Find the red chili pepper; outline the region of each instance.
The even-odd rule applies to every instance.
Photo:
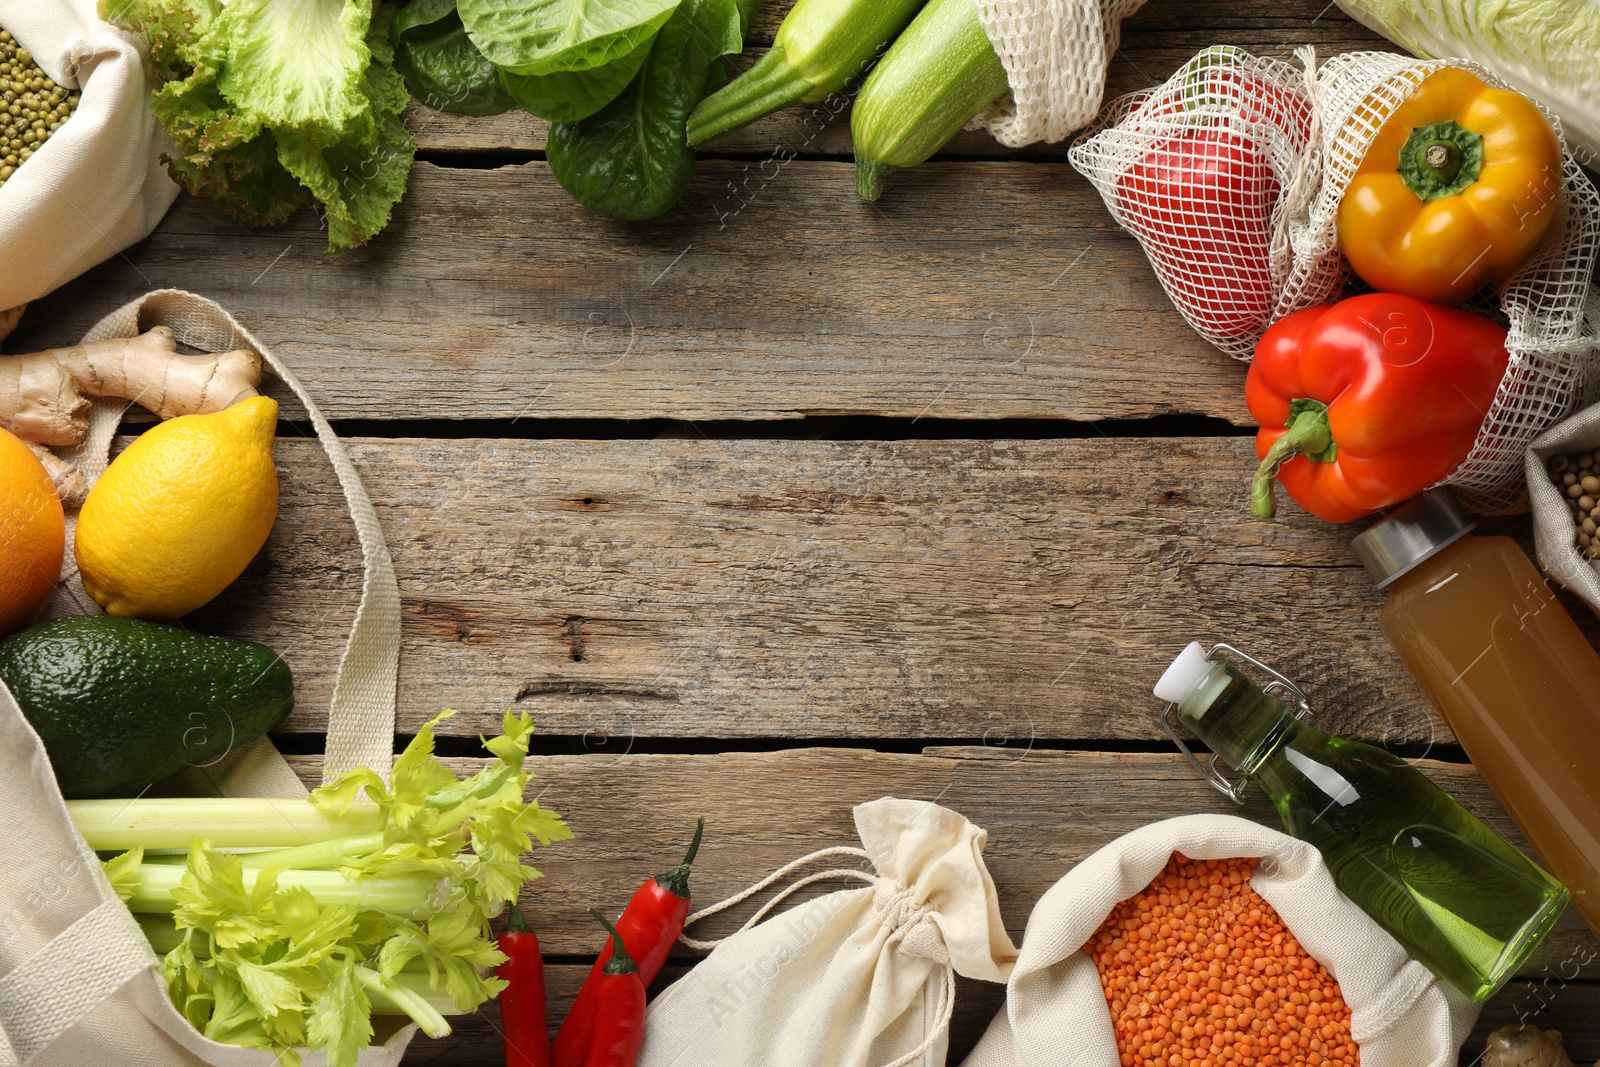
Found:
[[[633,896],[616,924],[629,954],[637,961],[642,982],[648,988],[660,971],[683,928],[690,906],[689,875],[703,835],[704,818],[699,821],[683,863],[645,882]],[[552,1067],[583,1067],[596,1019],[595,990],[612,951],[609,943],[602,950],[555,1039],[551,1054]]]
[[[509,984],[499,995],[507,1067],[549,1067],[549,1042],[546,1021],[546,992],[543,966],[538,939],[527,924],[519,906],[512,904],[504,932],[498,938],[498,947],[509,958],[497,968],[497,976]]]
[[[634,1067],[643,1041],[646,1012],[646,989],[637,964],[628,954],[622,937],[598,910],[590,909],[590,914],[603,924],[611,935],[612,956],[601,968],[599,980],[595,985],[595,1016],[592,1036],[583,1067]]]
[[[1257,517],[1272,518],[1275,477],[1304,509],[1329,522],[1344,523],[1405,500],[1449,475],[1467,457],[1507,367],[1506,329],[1480,316],[1396,294],[1376,293],[1302,310],[1277,321],[1262,337],[1246,380],[1246,404],[1260,425],[1255,447],[1261,462],[1251,488],[1251,510]]]

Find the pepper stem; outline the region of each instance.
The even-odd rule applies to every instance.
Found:
[[[1262,459],[1252,480],[1250,494],[1250,511],[1255,517],[1269,519],[1275,516],[1274,486],[1282,465],[1297,456],[1304,456],[1313,462],[1331,462],[1335,457],[1337,449],[1328,420],[1328,406],[1323,402],[1308,398],[1297,398],[1291,402],[1289,419],[1284,433],[1276,440]]]
[[[654,881],[675,895],[686,899],[690,897],[689,887],[689,879],[694,861],[701,843],[704,825],[703,817],[697,821],[697,827],[686,855],[682,863],[656,876]]]
[[[602,969],[606,975],[623,975],[638,972],[638,966],[628,954],[623,940],[613,924],[605,919],[604,915],[596,909],[590,908],[589,913],[605,927],[611,937],[613,956]]]
[[[519,905],[513,902],[510,906],[505,931],[515,933],[522,933],[529,932],[530,928]]]
[[[1464,128],[1452,120],[1412,129],[1401,151],[1397,169],[1403,181],[1421,200],[1430,201],[1460,193],[1478,180],[1483,164],[1483,136]]]

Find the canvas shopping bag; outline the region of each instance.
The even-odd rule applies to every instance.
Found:
[[[1094,960],[1082,950],[1116,905],[1144,889],[1164,868],[1174,851],[1196,860],[1255,857],[1262,861],[1249,884],[1275,909],[1301,945],[1333,974],[1352,1013],[1352,1029],[1363,1067],[1455,1067],[1459,1050],[1478,1015],[1479,1006],[1440,982],[1339,890],[1315,846],[1235,816],[1202,814],[1158,821],[1118,838],[1074,867],[1040,899],[1029,919],[1020,955],[1008,983],[1006,1002],[963,1067],[1118,1067],[1120,1061],[1110,1013]]]
[[[136,922],[110,889],[97,859],[73,828],[42,745],[4,686],[0,683],[0,815],[8,825],[8,862],[0,867],[0,900],[10,913],[0,921],[0,1067],[82,1067],[91,1063],[151,1067],[276,1067],[272,1054],[208,1041],[190,1027],[170,1003],[154,954]],[[209,352],[254,348],[306,407],[343,490],[362,547],[364,570],[361,600],[340,665],[329,717],[324,779],[361,764],[386,773],[392,761],[400,622],[398,588],[376,514],[341,443],[294,375],[214,302],[188,293],[163,289],[128,304],[97,324],[84,340],[129,336],[165,324],[187,345]],[[269,740],[261,738],[211,766],[184,772],[183,786],[203,795],[304,797],[306,789]],[[88,440],[70,455],[90,481],[101,473],[125,402],[101,399],[93,406]],[[377,1040],[360,1058],[361,1067],[394,1067],[416,1029],[409,1025]],[[323,1063],[321,1055],[306,1057],[308,1067]]]
[[[766,904],[739,932],[717,943],[683,939],[693,947],[714,947],[710,955],[651,1004],[639,1067],[944,1067],[957,975],[1003,983],[1017,954],[1000,917],[995,888],[981,858],[988,834],[958,814],[929,802],[884,798],[853,809],[863,848],[828,848],[795,861],[735,897],[690,916],[687,926],[746,899],[808,864],[834,856],[871,861],[873,872],[851,867],[822,871],[799,879]],[[848,878],[865,884],[814,898],[774,917],[765,918],[774,906],[805,885]]]
[[[58,85],[83,92],[76,112],[0,188],[0,252],[7,266],[0,273],[0,321],[8,310],[40,297],[151,233],[179,192],[159,159],[172,145],[150,110],[140,41],[98,19],[95,0],[0,0],[0,22]]]

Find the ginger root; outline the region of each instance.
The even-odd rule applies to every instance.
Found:
[[[1487,1040],[1486,1050],[1481,1062],[1481,1067],[1575,1067],[1564,1049],[1561,1032],[1554,1030],[1543,1030],[1527,1025],[1506,1026],[1492,1033]]]
[[[73,446],[87,437],[90,397],[112,397],[134,401],[164,419],[180,415],[219,412],[236,401],[255,395],[261,376],[260,355],[244,349],[219,355],[179,355],[171,329],[157,326],[138,337],[111,339],[23,355],[0,356],[0,425],[24,440],[51,446]]]
[[[52,482],[63,506],[73,510],[82,504],[88,493],[87,483],[78,468],[56,456],[43,446],[33,442],[23,442],[40,460]]]
[[[14,330],[27,306],[25,303],[9,309],[0,309],[0,341],[4,341],[7,336]]]

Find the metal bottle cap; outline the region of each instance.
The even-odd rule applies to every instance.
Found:
[[[1402,575],[1474,529],[1475,525],[1462,510],[1448,488],[1437,488],[1426,492],[1396,510],[1353,539],[1350,546],[1380,588],[1384,588]]]

